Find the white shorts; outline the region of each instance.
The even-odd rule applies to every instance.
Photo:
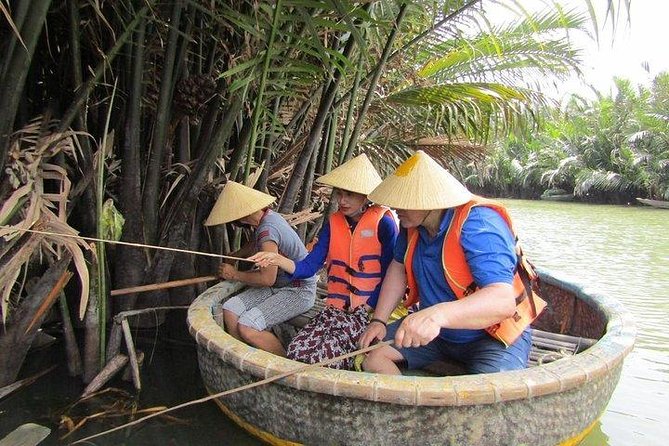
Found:
[[[296,287],[287,286],[279,288],[265,287],[249,287],[241,293],[230,298],[223,304],[223,308],[233,313],[239,317],[239,324],[261,331],[265,330],[305,312],[314,305],[316,292],[316,284],[306,286]]]

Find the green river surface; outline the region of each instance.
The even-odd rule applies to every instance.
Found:
[[[667,319],[669,313],[669,210],[637,206],[617,206],[521,200],[502,200],[509,208],[527,256],[537,265],[564,275],[574,281],[590,285],[599,291],[620,301],[633,316],[637,327],[636,347],[626,358],[621,378],[600,424],[580,445],[592,446],[665,445],[669,439],[667,424],[669,420],[669,338]]]
[[[669,211],[638,206],[614,206],[518,200],[503,200],[511,212],[526,253],[535,264],[578,282],[590,285],[602,293],[618,299],[634,317],[638,331],[636,346],[625,362],[621,379],[600,422],[580,445],[595,446],[665,445],[669,436],[666,430],[669,419],[669,336],[666,320],[669,308]],[[76,400],[82,389],[80,378],[70,378],[62,364],[64,356],[62,346],[58,345],[29,355],[22,377],[28,376],[55,363],[62,363],[59,367],[31,385],[0,400],[0,439],[22,423],[33,422],[50,427],[53,432],[41,445],[61,445],[78,438],[102,431],[120,422],[120,418],[101,418],[91,421],[64,442],[57,438],[65,432],[57,428],[61,416],[80,417],[107,410],[115,399],[100,397],[68,410],[67,406]],[[137,403],[138,407],[170,406],[203,397],[206,393],[199,375],[195,349],[185,334],[181,342],[167,342],[159,329],[135,331],[139,346],[147,355],[142,371],[142,388]],[[129,430],[98,438],[85,444],[108,445],[257,445],[261,444],[224,417],[213,403],[207,402],[173,412],[175,419],[155,419]],[[134,394],[130,384],[115,378],[110,385],[125,389]],[[171,315],[182,325],[184,316],[182,311]]]

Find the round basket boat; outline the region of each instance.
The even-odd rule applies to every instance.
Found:
[[[355,445],[417,444],[438,445],[575,445],[591,430],[603,412],[619,379],[624,358],[633,348],[635,333],[634,324],[618,302],[540,270],[542,296],[550,306],[533,325],[535,329],[571,337],[595,339],[594,344],[581,352],[522,370],[489,374],[435,377],[413,376],[391,376],[314,367],[279,380],[215,400],[226,414],[243,427],[270,444],[328,444]],[[220,303],[241,289],[238,283],[222,282],[203,293],[190,307],[188,314],[189,328],[198,345],[199,364],[204,382],[210,393],[217,393],[297,369],[302,364],[253,348],[229,336],[220,325]]]

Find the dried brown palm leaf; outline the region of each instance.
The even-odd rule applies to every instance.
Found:
[[[28,50],[13,20],[10,12],[8,8],[0,1],[0,12],[2,12],[17,38],[25,50],[28,51]]]
[[[14,191],[0,208],[0,225],[5,225],[11,220],[12,216],[16,214],[23,205],[29,198],[29,194],[34,190],[32,181],[20,187]]]
[[[29,234],[9,245],[8,244],[0,255],[0,293],[2,297],[2,301],[0,305],[3,323],[5,323],[8,313],[10,309],[11,295],[14,285],[23,269],[26,268],[33,254],[38,248],[44,236],[39,234]],[[0,236],[1,238],[9,229],[0,228]]]
[[[70,157],[76,157],[77,147],[76,132],[58,132],[54,130],[58,124],[54,122],[46,122],[39,116],[14,134],[10,143],[9,161],[7,165],[7,178],[14,189],[0,209],[0,222],[3,226],[0,230],[0,293],[2,300],[0,308],[4,322],[11,307],[11,302],[20,302],[23,290],[14,286],[22,271],[27,272],[29,264],[36,258],[40,262],[50,263],[60,259],[64,252],[70,252],[81,283],[80,314],[82,318],[87,304],[89,291],[89,275],[83,252],[90,247],[81,240],[57,235],[31,234],[26,236],[24,231],[31,228],[54,234],[62,234],[76,237],[79,233],[66,223],[68,198],[71,188],[71,183],[64,168],[49,161],[56,155],[61,153]]]
[[[320,212],[315,212],[310,209],[305,209],[305,210],[290,214],[284,214],[283,217],[290,225],[294,226],[314,220],[320,217],[323,214]]]
[[[447,165],[455,159],[461,159],[469,162],[480,161],[485,158],[486,152],[486,145],[476,144],[468,141],[447,136],[433,136],[419,139],[409,145],[416,150],[422,150],[429,154],[433,158],[440,160],[442,164]]]

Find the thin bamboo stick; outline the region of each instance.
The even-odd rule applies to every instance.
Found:
[[[120,353],[120,348],[123,334],[121,324],[115,320],[111,329],[106,352],[106,358],[112,358]]]
[[[134,380],[133,375],[133,371],[132,367],[128,366],[123,372],[121,380],[128,381]],[[144,352],[140,350],[136,351],[137,358],[138,368],[142,367],[145,356]]]
[[[141,293],[148,291],[163,290],[167,288],[174,288],[182,286],[193,285],[205,282],[212,282],[215,280],[221,280],[221,278],[217,276],[203,276],[201,277],[195,277],[191,279],[172,280],[168,282],[154,283],[126,288],[120,288],[117,290],[112,290],[110,294],[113,296],[121,296],[125,294]]]
[[[137,390],[141,390],[141,383],[139,373],[139,368],[138,361],[129,325],[127,319],[124,319],[121,323],[126,343],[126,347],[128,352],[134,385]]]
[[[83,443],[102,436],[143,422],[149,419],[189,406],[198,404],[235,393],[257,387],[285,378],[294,374],[335,363],[342,360],[375,350],[384,346],[391,345],[393,340],[385,341],[330,359],[314,364],[306,364],[289,371],[255,382],[211,395],[174,406],[138,419],[133,421],[102,432],[77,440],[71,444]]]
[[[127,295],[128,294],[137,293],[184,286],[219,280],[222,280],[217,276],[203,276],[194,278],[177,280],[153,284],[150,284],[132,287],[114,290],[110,291],[111,296]]]
[[[151,312],[167,310],[180,309],[188,309],[190,306],[165,306],[161,307],[153,307],[136,310],[130,310],[121,312],[114,317],[115,323],[121,323],[124,319],[141,314],[145,314]]]

